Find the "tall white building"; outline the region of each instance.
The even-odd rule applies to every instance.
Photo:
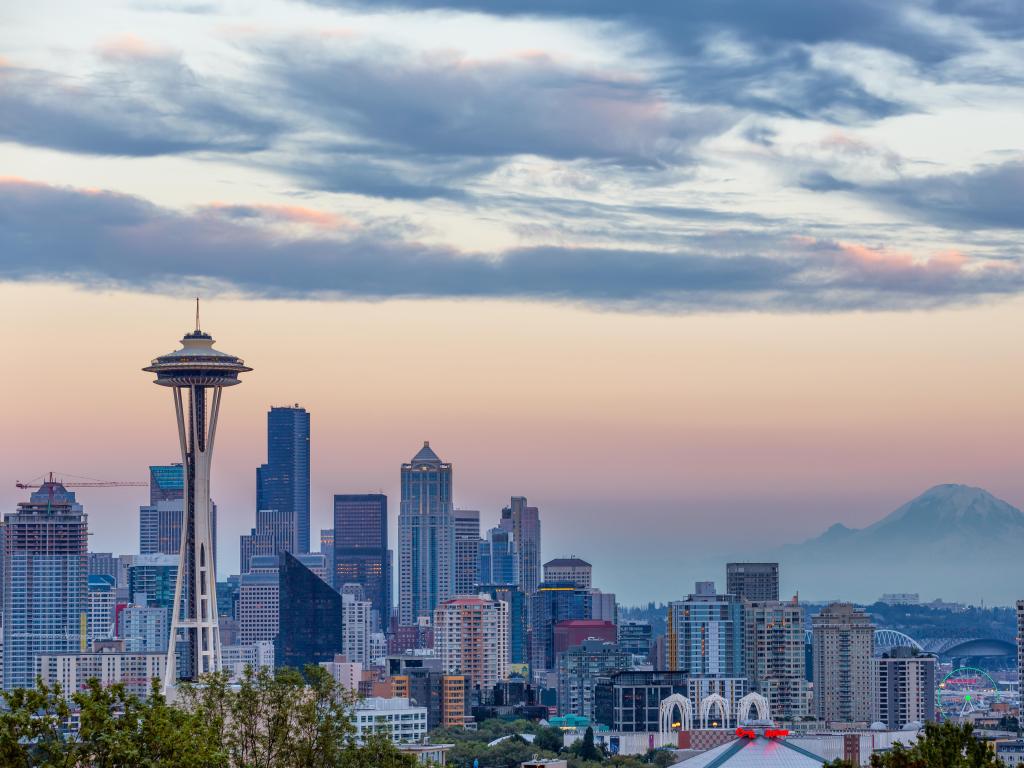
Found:
[[[510,660],[509,631],[509,608],[506,602],[491,599],[486,595],[474,596],[460,596],[441,603],[434,612],[434,651],[441,659],[443,671],[449,674],[462,674],[466,679],[467,687],[477,686],[486,690],[507,677]]]
[[[352,594],[342,594],[342,650],[345,657],[350,661],[365,664],[370,661],[370,637],[372,626],[372,602],[359,600]]]

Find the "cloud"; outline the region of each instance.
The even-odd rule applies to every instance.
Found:
[[[0,66],[0,138],[25,144],[93,155],[152,156],[214,150],[247,153],[265,148],[280,126],[276,120],[259,116],[236,105],[235,100],[221,85],[204,82],[174,52],[152,47],[139,38],[128,36],[104,42],[98,47],[102,65],[93,75],[82,78],[11,65]]]
[[[175,293],[194,285],[257,296],[307,299],[424,297],[435,298],[500,298],[579,303],[622,310],[682,312],[700,310],[791,310],[824,311],[938,306],[1021,292],[1024,279],[1016,261],[992,265],[961,254],[939,254],[925,259],[881,249],[796,236],[728,230],[680,239],[674,249],[666,251],[557,246],[519,247],[499,253],[470,253],[404,239],[400,233],[350,227],[289,234],[267,226],[264,218],[327,222],[315,212],[233,207],[184,213],[162,208],[135,197],[100,191],[84,191],[9,179],[0,181],[0,279],[53,281]]]
[[[968,172],[939,174],[903,179],[861,189],[866,195],[882,205],[892,204],[937,226],[954,229],[998,228],[1024,229],[1024,157],[999,164],[983,166]]]
[[[265,57],[265,73],[278,85],[283,99],[308,118],[318,118],[339,134],[356,137],[371,148],[390,147],[398,152],[427,157],[497,158],[529,153],[559,160],[589,159],[635,166],[656,166],[686,162],[695,143],[729,128],[736,117],[719,108],[683,106],[655,84],[635,73],[577,68],[542,54],[483,60],[442,52],[415,55],[401,50],[376,47],[335,49],[306,40],[277,47]]]
[[[838,191],[854,193],[885,209],[897,208],[904,213],[942,228],[958,230],[1001,229],[1024,230],[1024,158],[1016,158],[1002,163],[985,165],[969,171],[900,178],[878,183],[856,183],[839,178],[823,170],[810,171],[800,179],[800,186],[815,191]]]

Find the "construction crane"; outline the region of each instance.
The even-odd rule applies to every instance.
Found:
[[[80,481],[66,482],[56,479],[54,473],[50,471],[47,478],[40,483],[34,482],[25,483],[17,481],[14,486],[19,489],[37,490],[49,484],[51,496],[53,484],[58,483],[67,488],[96,487],[149,487],[149,481],[103,481],[85,478]]]

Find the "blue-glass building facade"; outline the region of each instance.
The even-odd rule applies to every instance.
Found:
[[[305,665],[334,660],[334,655],[343,653],[342,638],[342,597],[322,579],[290,553],[284,552],[280,554],[278,574],[279,601],[278,635],[275,642],[275,664],[278,668],[286,666],[302,670]]]
[[[698,582],[696,592],[683,601],[669,602],[668,611],[666,647],[669,670],[686,672],[691,678],[743,678],[746,673],[744,662],[744,626],[742,601],[735,595],[717,594],[712,582]]]
[[[294,521],[296,551],[307,554],[310,549],[310,414],[297,405],[290,407],[272,407],[268,413],[267,429],[268,447],[268,461],[257,469],[257,510],[276,510],[290,514]]]
[[[75,499],[75,494],[51,479],[30,495],[30,501],[19,503],[16,511],[5,516],[3,543],[4,622],[3,629],[4,648],[3,683],[6,690],[21,687],[33,687],[35,682],[35,656],[44,653],[78,653],[85,639],[81,634],[88,610],[87,573],[88,569],[87,520],[82,507]]]
[[[529,634],[527,596],[514,584],[502,584],[482,584],[478,586],[478,591],[489,595],[492,599],[506,602],[509,606],[509,630],[510,664],[529,664],[529,648],[528,644]]]
[[[454,587],[455,526],[452,499],[452,465],[442,461],[426,441],[414,458],[401,466],[401,499],[399,515],[399,620],[402,625],[411,625],[421,618],[431,618],[437,605],[452,596]]]
[[[542,582],[530,597],[530,668],[535,680],[539,680],[543,672],[553,670],[556,662],[554,647],[554,625],[560,621],[590,619],[592,612],[592,596],[590,590],[578,587],[570,582]]]
[[[514,541],[514,534],[509,530],[496,527],[487,531],[486,538],[480,543],[480,582],[486,584],[501,584],[518,585],[518,556]]]

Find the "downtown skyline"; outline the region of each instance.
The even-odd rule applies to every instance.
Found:
[[[657,532],[668,529],[682,536],[701,536],[720,559],[750,554],[750,542],[727,527],[730,520],[772,544],[814,537],[838,519],[850,525],[871,523],[933,482],[931,467],[922,467],[919,476],[891,486],[891,501],[876,489],[854,488],[847,499],[816,507],[834,491],[821,484],[806,489],[805,503],[812,513],[799,517],[790,501],[767,495],[775,518],[761,516],[764,505],[739,497],[735,489],[717,490],[694,472],[673,498],[642,497],[642,514],[632,516],[625,540],[616,508],[594,493],[595,487],[616,502],[624,497],[623,488],[644,490],[655,469],[669,471],[663,462],[679,455],[680,445],[666,444],[666,456],[651,456],[654,467],[630,467],[626,486],[598,477],[592,468],[578,466],[580,459],[597,460],[602,471],[615,464],[623,433],[634,441],[638,437],[617,424],[614,439],[587,446],[582,457],[566,456],[561,466],[573,469],[575,481],[548,477],[527,444],[503,445],[457,423],[446,424],[444,411],[420,422],[436,446],[435,434],[451,436],[437,448],[454,463],[455,502],[458,507],[480,509],[484,526],[495,525],[510,495],[526,494],[541,507],[545,530],[544,559],[575,552],[597,563],[603,586],[618,593],[623,603],[672,597],[671,590],[650,589],[659,582],[653,571],[670,566],[677,573],[719,578],[717,570],[709,573],[707,563],[678,557],[678,547]],[[297,400],[311,412],[312,512],[313,530],[328,526],[333,494],[383,490],[389,496],[392,532],[397,529],[398,469],[421,441],[408,441],[401,425],[374,426],[375,414],[328,399],[317,406],[310,399],[281,397],[266,401],[266,385],[255,376],[248,381],[260,396],[249,397],[250,389],[239,387],[222,412],[222,437],[214,465],[213,498],[218,503],[219,575],[237,570],[237,535],[249,529],[255,508],[253,471],[265,458],[266,414],[271,406]],[[56,456],[54,470],[112,479],[144,478],[148,464],[173,459],[173,431],[166,428],[170,407],[133,383],[135,370],[128,368],[124,377],[104,377],[103,384],[124,397],[111,400],[98,399],[113,420],[116,406],[133,405],[118,436],[127,440],[140,467],[118,455],[71,469],[64,465],[90,453],[73,443],[22,445],[21,460],[29,446],[41,456]],[[138,502],[132,489],[91,489],[79,497],[90,514],[91,550],[135,551]],[[252,355],[250,345],[231,343],[272,380],[282,376],[280,368],[298,364],[299,355],[276,362],[267,355]],[[209,302],[204,307],[204,324],[212,328],[230,321],[231,303]],[[1000,492],[996,474],[979,482],[1013,503],[1014,495]],[[364,417],[367,425],[352,433],[342,425]],[[528,440],[528,430],[503,424],[510,434]],[[367,379],[359,390],[369,398],[378,381]],[[899,446],[891,446],[874,460],[889,461]],[[90,419],[69,413],[61,418],[86,424]],[[786,492],[779,481],[764,486],[774,493]],[[984,584],[964,596],[984,598]],[[765,454],[770,468],[780,466],[779,457]],[[11,505],[22,499],[11,482]],[[55,416],[72,402],[54,402]],[[906,474],[907,462],[895,466]],[[28,468],[17,479],[29,479]],[[147,297],[145,303],[166,301]],[[124,335],[132,340],[136,329]]]
[[[395,549],[400,467],[426,439],[454,466],[454,506],[479,510],[485,531],[519,494],[543,510],[545,558],[576,553],[596,563],[601,583],[627,603],[678,596],[662,581],[668,567],[684,582],[715,577],[679,543],[696,537],[718,562],[815,537],[836,523],[865,527],[938,483],[967,483],[1024,509],[1020,332],[1024,319],[1020,200],[1024,194],[1024,23],[1012,2],[837,0],[825,14],[816,0],[787,0],[780,12],[728,1],[645,4],[454,0],[317,0],[109,0],[84,10],[70,0],[44,0],[5,8],[0,16],[0,320],[10,372],[3,387],[0,508],[10,511],[27,496],[13,485],[47,473],[144,481],[148,466],[178,461],[169,407],[135,369],[190,326],[192,296],[203,296],[203,324],[259,371],[224,404],[211,493],[218,506],[220,575],[238,571],[238,538],[254,525],[254,470],[266,461],[267,410],[297,402],[312,414],[309,531],[331,527],[334,494],[386,493]],[[134,552],[140,491],[83,488],[93,551]],[[981,600],[982,580],[939,598]]]

